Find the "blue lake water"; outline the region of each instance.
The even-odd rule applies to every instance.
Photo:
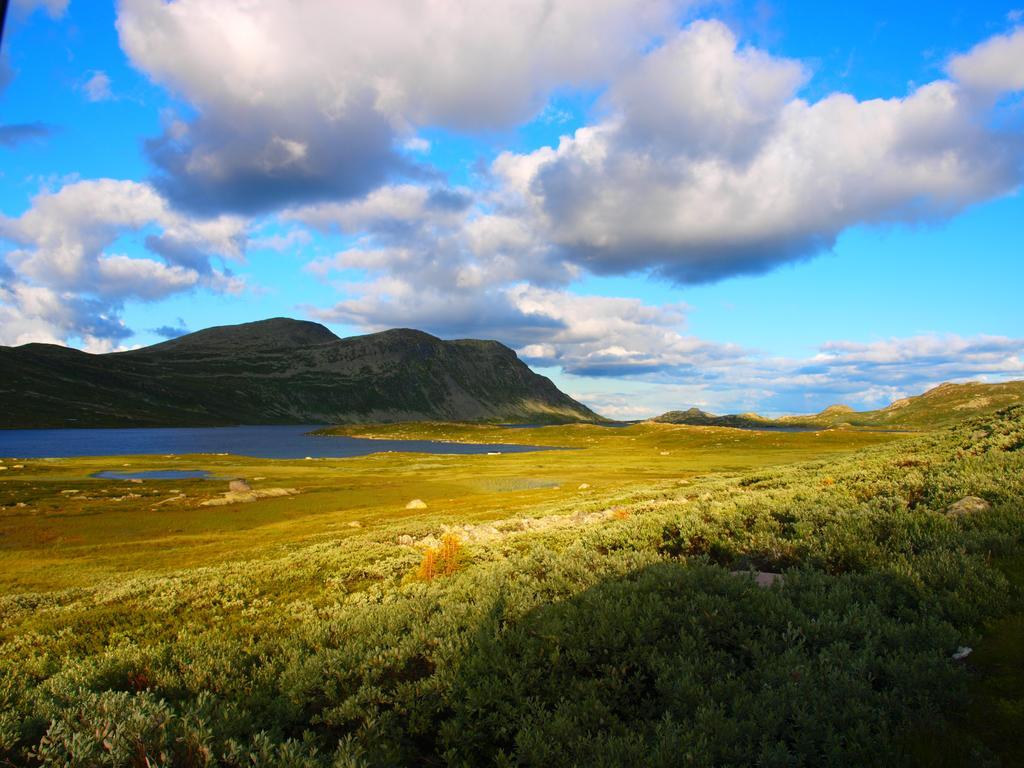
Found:
[[[543,447],[518,445],[449,443],[423,440],[376,440],[330,436],[314,436],[307,433],[322,427],[315,425],[295,426],[289,425],[197,428],[66,429],[0,430],[0,457],[35,458],[59,458],[95,456],[194,454],[228,454],[260,458],[285,459],[353,457],[389,451],[446,454],[514,453],[549,449]]]

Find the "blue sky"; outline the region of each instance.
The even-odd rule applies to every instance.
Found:
[[[1018,292],[1024,276],[1024,16],[1013,4],[938,2],[933,4],[772,2],[691,3],[654,0],[555,3],[555,11],[500,2],[438,7],[300,2],[16,0],[4,33],[0,121],[0,344],[51,341],[99,352],[152,343],[171,333],[282,315],[322,321],[342,336],[410,325],[447,337],[497,337],[566,390],[608,415],[630,419],[694,405],[715,411],[801,412],[840,402],[871,408],[945,380],[1024,378],[1024,319]]]

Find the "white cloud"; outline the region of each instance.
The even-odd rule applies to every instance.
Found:
[[[631,149],[689,155],[695,158],[712,155],[743,162],[749,159],[775,131],[783,109],[809,76],[803,65],[793,60],[777,58],[753,48],[740,49],[731,30],[718,21],[698,21],[669,40],[614,80],[607,99],[623,124],[616,128]]]
[[[170,266],[151,259],[133,258],[123,255],[114,255],[100,257],[97,262],[98,288],[101,295],[115,297],[128,297],[150,300],[162,298],[166,295],[195,287],[201,278],[196,271],[176,265]]]
[[[87,99],[92,102],[97,102],[109,100],[113,98],[111,87],[111,81],[108,75],[100,70],[92,72],[88,79],[82,84],[82,90],[85,94]]]
[[[18,218],[0,217],[0,236],[15,244],[0,263],[0,301],[6,321],[0,332],[0,343],[22,343],[30,336],[50,340],[77,336],[95,341],[121,338],[129,334],[117,315],[126,300],[149,301],[199,286],[220,292],[236,292],[240,286],[238,279],[212,265],[211,257],[236,261],[244,256],[246,222],[227,215],[211,219],[192,219],[174,211],[161,196],[145,183],[109,179],[69,182],[55,192],[45,191],[33,198],[31,207]],[[161,260],[106,252],[123,234],[147,232],[145,246]]]
[[[939,81],[917,88],[905,97],[862,101],[841,92],[810,103],[792,95],[805,77],[802,66],[750,49],[739,49],[734,35],[718,21],[692,24],[620,76],[610,87],[608,117],[561,140],[557,149],[543,148],[527,154],[504,153],[492,165],[508,196],[517,196],[538,236],[562,250],[562,256],[601,274],[651,269],[678,282],[704,282],[735,274],[764,272],[783,262],[810,257],[831,246],[842,230],[860,224],[921,221],[949,216],[973,203],[1007,193],[1020,183],[1023,154],[1019,137],[1003,135],[985,125],[990,103],[952,81]]]
[[[992,37],[978,44],[966,53],[952,58],[947,67],[948,71],[954,78],[968,87],[982,91],[995,93],[1024,90],[1024,27],[1017,27],[1009,33]]]
[[[591,376],[665,375],[742,356],[740,349],[726,345],[707,344],[683,335],[684,306],[650,306],[637,299],[577,295],[563,288],[578,275],[570,266],[553,259],[522,219],[464,204],[454,192],[403,186],[382,188],[356,203],[324,204],[290,212],[285,216],[325,230],[362,234],[351,248],[307,264],[307,271],[327,281],[343,270],[364,270],[367,279],[338,286],[347,296],[330,307],[310,310],[319,319],[376,330],[393,327],[415,327],[443,335],[497,338],[518,348],[529,363]]]
[[[459,225],[473,199],[466,192],[457,190],[431,190],[422,186],[406,184],[381,187],[358,200],[344,203],[322,203],[288,211],[284,215],[285,220],[296,220],[325,231],[337,230],[349,234],[368,232],[374,233],[411,226],[422,227],[429,224],[446,226]]]
[[[556,3],[523,3],[510,0],[465,3],[382,1],[371,3],[339,3],[329,0],[126,0],[120,3],[117,24],[122,46],[136,67],[191,102],[200,115],[185,131],[180,123],[150,149],[166,173],[165,186],[175,199],[194,208],[258,209],[325,198],[357,196],[380,184],[389,173],[410,168],[398,151],[419,126],[439,126],[464,131],[508,127],[539,113],[553,88],[600,84],[624,62],[672,25],[684,0],[566,0]]]
[[[561,384],[597,411],[618,418],[645,418],[671,410],[685,409],[694,406],[717,414],[757,411],[767,415],[816,412],[832,404],[843,403],[860,410],[882,407],[897,399],[918,394],[945,381],[1001,381],[1024,378],[1024,339],[984,336],[965,338],[951,334],[934,334],[869,342],[829,341],[807,358],[774,358],[751,350],[743,357],[703,366],[691,376],[630,378],[599,381],[568,376]]]
[[[307,245],[312,242],[312,235],[305,229],[295,227],[281,233],[266,234],[251,238],[248,242],[249,250],[271,250],[279,252],[293,251]]]

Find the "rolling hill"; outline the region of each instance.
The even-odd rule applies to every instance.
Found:
[[[540,423],[601,420],[597,414],[558,390],[550,380],[533,372],[507,347],[495,341],[465,340],[445,341],[416,330],[400,329],[343,339],[317,323],[278,318],[245,324],[210,328],[138,350],[95,355],[57,345],[37,344],[0,348],[0,428],[151,426],[204,426],[242,424],[327,423],[445,420]]]
[[[1024,380],[992,384],[975,382],[941,384],[917,396],[900,399],[881,409],[859,412],[845,405],[833,405],[817,414],[789,416],[772,419],[749,413],[745,414],[717,416],[694,408],[683,411],[670,411],[651,420],[664,423],[747,428],[828,427],[856,427],[880,429],[926,429],[952,425],[970,416],[991,414],[1004,407],[1024,401]]]

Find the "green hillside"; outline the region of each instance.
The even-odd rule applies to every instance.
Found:
[[[718,416],[693,408],[683,411],[671,411],[651,420],[663,423],[750,428],[821,427],[842,427],[846,426],[882,429],[903,429],[916,430],[947,426],[958,423],[971,416],[992,414],[1004,407],[1024,401],[1024,380],[992,384],[973,382],[960,384],[944,383],[919,395],[898,400],[883,409],[858,412],[846,405],[833,405],[817,414],[788,416],[772,419],[749,413],[745,414]]]
[[[507,347],[495,341],[462,340],[445,341],[416,330],[400,329],[342,340],[317,323],[279,318],[247,324],[211,328],[139,350],[97,355],[54,345],[30,344],[14,348],[0,347],[0,427],[168,426],[452,420],[542,423],[600,419],[595,413],[558,390],[550,380],[534,373]]]

